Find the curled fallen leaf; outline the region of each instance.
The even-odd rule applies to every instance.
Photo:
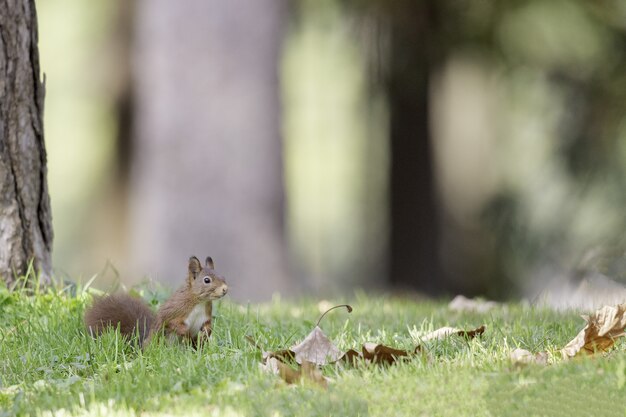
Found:
[[[352,349],[342,353],[323,332],[319,326],[320,321],[330,310],[345,306],[350,313],[352,309],[348,304],[328,308],[320,317],[315,327],[304,340],[288,349],[271,352],[264,351],[250,336],[246,336],[247,340],[256,348],[262,351],[262,362],[259,366],[265,371],[278,375],[289,384],[306,378],[322,386],[327,386],[327,381],[321,374],[318,368],[322,366],[340,361],[355,364],[358,359],[370,363],[391,365],[397,362],[399,358],[408,357],[418,354],[425,354],[419,344],[413,351],[407,351],[376,343],[365,343],[360,352]],[[446,338],[455,335],[472,338],[483,333],[485,329],[484,325],[472,330],[465,330],[449,327],[441,328],[422,337],[421,341]],[[292,366],[294,361],[296,362],[296,369]]]
[[[319,318],[315,327],[303,341],[298,344],[291,347],[289,351],[293,352],[296,362],[300,364],[307,362],[311,362],[317,365],[324,365],[336,361],[343,356],[339,350],[328,338],[323,332],[319,326],[320,322],[327,313],[336,308],[346,307],[348,313],[352,312],[352,306],[345,304],[331,307],[324,312]]]
[[[401,350],[380,344],[368,343],[363,345],[363,355],[366,360],[370,360],[374,363],[378,363],[392,365],[399,357],[406,357],[410,355],[410,353],[404,350]]]
[[[328,338],[317,325],[310,334],[299,344],[292,346],[290,350],[294,353],[296,362],[300,364],[307,362],[311,362],[321,366],[337,360],[342,356],[341,352]]]
[[[363,355],[362,352],[359,352],[353,349],[349,349],[340,359],[340,361],[346,362],[351,364],[354,365],[358,359],[363,359]]]
[[[357,360],[364,360],[371,363],[391,365],[395,363],[398,358],[407,357],[418,352],[419,352],[419,347],[412,352],[397,349],[380,344],[372,343],[365,343],[362,348],[361,353],[353,349],[348,350],[339,360],[355,365]]]
[[[259,346],[253,338],[249,336],[245,336],[248,342],[258,349],[262,351],[263,363],[267,363],[268,359],[274,358],[283,363],[288,363],[294,360],[299,364],[307,362],[315,363],[317,365],[324,365],[338,360],[342,355],[338,348],[333,344],[323,332],[319,326],[320,322],[327,313],[337,308],[345,307],[348,312],[352,312],[352,306],[345,304],[329,307],[320,316],[315,327],[304,340],[288,349],[271,352],[267,352]]]
[[[586,320],[587,324],[572,341],[569,342],[561,351],[564,358],[570,358],[581,355],[591,355],[597,352],[602,352],[607,350],[614,345],[616,339],[625,335],[626,321],[626,304],[621,304],[616,306],[606,306],[596,311],[592,314],[588,316],[581,316]]]

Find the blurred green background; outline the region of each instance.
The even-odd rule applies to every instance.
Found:
[[[98,287],[119,279],[130,285],[148,277],[175,285],[185,275],[186,255],[213,256],[232,285],[235,299],[263,299],[274,293],[332,293],[357,288],[414,290],[434,295],[463,293],[503,299],[537,292],[555,278],[573,282],[591,272],[617,280],[625,280],[626,180],[626,3],[619,1],[374,1],[329,0],[200,2],[38,0],[41,64],[47,78],[45,117],[55,241],[53,255],[56,274],[82,280],[99,273]]]

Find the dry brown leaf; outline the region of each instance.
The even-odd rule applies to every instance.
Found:
[[[475,329],[467,331],[465,330],[461,330],[455,334],[471,339],[475,338],[476,336],[480,336],[484,333],[485,329],[485,325],[481,325],[481,326]]]
[[[547,365],[548,361],[548,352],[541,352],[534,354],[527,350],[518,348],[511,352],[510,357],[511,361],[516,365],[526,365],[530,364]]]
[[[296,362],[300,364],[307,362],[311,362],[317,365],[324,365],[336,361],[343,356],[339,350],[328,338],[323,332],[319,326],[320,322],[327,313],[338,308],[345,307],[349,313],[352,312],[352,307],[346,304],[342,304],[327,309],[319,318],[313,331],[299,344],[292,346],[290,350],[294,353]]]
[[[423,354],[420,344],[411,352],[394,348],[380,344],[372,343],[365,343],[362,348],[361,352],[352,349],[347,351],[339,360],[353,364],[358,360],[364,360],[371,363],[393,365],[398,358],[416,355],[419,353]],[[420,339],[426,341],[436,339],[440,340],[455,335],[472,338],[482,334],[485,329],[484,325],[472,330],[465,330],[449,327],[444,327],[429,333]]]
[[[587,324],[572,341],[569,342],[561,351],[564,358],[570,358],[584,354],[591,355],[597,352],[602,352],[608,350],[614,343],[616,339],[625,335],[624,329],[626,328],[626,304],[622,304],[615,306],[606,306],[596,311],[592,314],[588,316],[582,316],[587,322]]]
[[[262,352],[262,363],[266,366],[268,359],[274,358],[280,362],[288,364],[295,360],[298,364],[302,364],[306,362],[311,362],[317,365],[324,365],[332,362],[336,362],[342,355],[338,348],[333,344],[323,332],[319,326],[320,322],[327,313],[338,308],[345,307],[348,312],[352,312],[352,306],[345,304],[329,307],[319,318],[315,327],[302,342],[288,349],[271,352],[264,351],[250,335],[245,336],[246,340],[256,348]]]
[[[482,335],[485,329],[485,324],[475,329],[469,331],[451,327],[443,327],[427,334],[419,339],[423,342],[429,341],[434,339],[441,340],[449,337],[453,335],[457,335],[469,338],[473,338],[479,335]]]
[[[363,359],[363,355],[362,352],[359,352],[353,349],[349,349],[340,359],[340,361],[346,362],[351,364],[354,365],[357,359]]]
[[[300,343],[291,347],[291,351],[295,354],[295,359],[297,363],[301,364],[305,362],[311,362],[321,366],[336,361],[343,356],[340,350],[333,344],[317,325],[310,334]]]
[[[316,374],[317,367],[342,361],[354,364],[357,358],[371,363],[393,365],[400,357],[406,357],[421,353],[423,349],[419,345],[411,352],[375,343],[367,343],[362,346],[361,352],[352,349],[343,354],[328,338],[319,327],[320,321],[328,311],[340,307],[346,307],[350,313],[353,309],[347,305],[332,307],[321,316],[313,330],[302,342],[293,346],[289,349],[272,352],[265,352],[249,335],[245,338],[254,346],[263,352],[261,368],[269,372],[280,375],[288,383],[302,377],[302,372],[306,373],[308,378],[320,383],[321,374]],[[485,326],[468,331],[456,328],[446,327],[439,329],[424,336],[422,340],[442,339],[453,335],[457,335],[472,338],[484,332]],[[296,372],[290,365],[294,359],[297,364],[303,365],[301,369]]]
[[[397,359],[397,358],[409,356],[409,352],[403,350],[399,350],[391,347],[380,344],[367,343],[363,345],[363,357],[367,360],[369,360],[377,364],[383,364],[392,365]]]
[[[475,299],[470,299],[462,295],[458,295],[449,303],[448,308],[453,311],[458,312],[470,312],[485,313],[498,306],[499,303],[492,301],[483,300],[474,298]]]
[[[395,363],[398,358],[416,355],[421,352],[421,348],[419,345],[412,351],[401,350],[380,344],[372,343],[364,343],[361,353],[353,349],[348,350],[340,359],[340,361],[347,362],[355,366],[357,360],[364,360],[370,363],[391,365]]]

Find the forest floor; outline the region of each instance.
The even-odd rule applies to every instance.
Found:
[[[74,289],[49,291],[29,296],[23,291],[0,290],[0,416],[24,415],[39,416],[346,416],[575,416],[579,415],[626,416],[626,349],[622,343],[605,353],[581,359],[563,360],[559,352],[586,324],[576,313],[559,313],[516,304],[499,305],[485,313],[451,311],[446,301],[421,301],[393,297],[358,294],[348,299],[289,302],[276,298],[271,303],[243,305],[225,299],[217,303],[214,333],[209,343],[196,350],[187,345],[156,342],[141,352],[112,332],[94,341],[87,333],[82,322],[82,313],[92,298],[91,293]],[[375,342],[412,352],[421,343],[423,353],[386,365],[358,362],[355,367],[344,363],[323,366],[326,388],[308,379],[289,385],[278,376],[259,369],[262,358],[259,346],[267,350],[283,350],[302,340],[314,327],[320,311],[335,303],[349,302],[355,311],[336,310],[328,314],[319,326],[340,350],[360,349],[364,342]],[[471,330],[485,324],[484,334],[471,340],[458,336],[420,343],[420,335],[446,325]],[[548,351],[548,365],[513,365],[509,355],[517,346],[533,352]],[[257,348],[247,340],[246,335],[258,343]]]

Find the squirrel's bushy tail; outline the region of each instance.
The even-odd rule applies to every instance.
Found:
[[[88,330],[93,336],[99,335],[109,327],[115,328],[119,326],[121,334],[129,338],[129,339],[138,333],[140,338],[140,344],[144,341],[148,335],[155,320],[155,315],[149,307],[142,301],[126,294],[115,294],[105,296],[95,299],[93,303],[85,312],[84,320]]]

